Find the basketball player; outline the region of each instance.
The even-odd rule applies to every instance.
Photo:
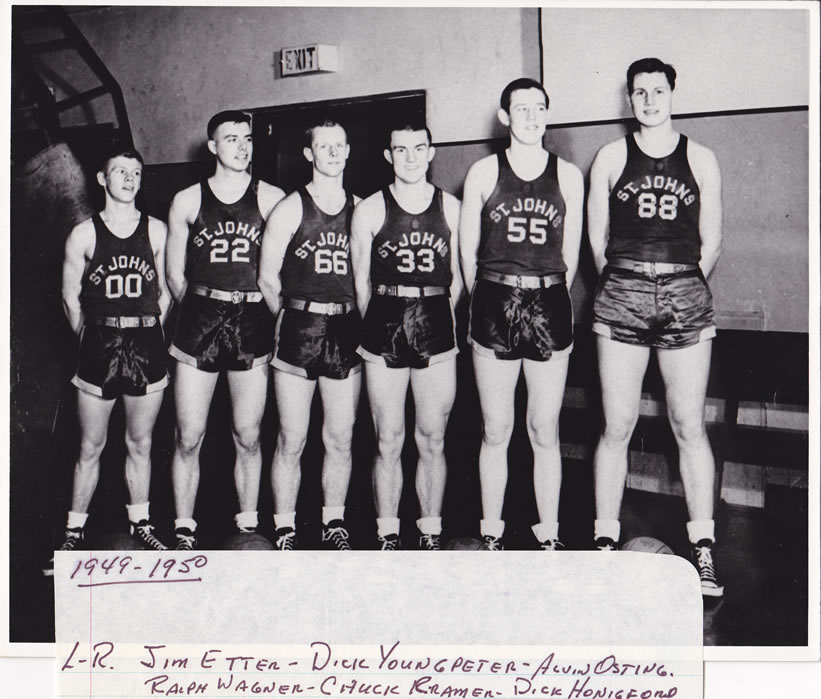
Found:
[[[122,397],[126,424],[126,453],[125,474],[131,503],[127,507],[131,533],[145,549],[166,550],[166,546],[154,535],[149,515],[152,433],[168,381],[162,323],[171,302],[164,276],[165,223],[138,211],[134,201],[140,189],[143,166],[142,155],[131,149],[115,149],[110,153],[96,177],[106,196],[103,210],[75,226],[66,240],[62,284],[63,305],[68,321],[80,340],[78,368],[72,382],[77,388],[77,403],[81,445],[79,458],[75,464],[71,505],[61,550],[72,550],[82,545],[88,509],[98,481],[101,455],[106,442],[110,417],[117,399]],[[53,575],[53,560],[44,572]]]
[[[440,549],[442,503],[446,481],[444,437],[456,390],[456,347],[453,308],[461,292],[457,235],[459,200],[428,182],[426,175],[435,152],[427,126],[421,123],[399,126],[391,131],[384,157],[393,166],[394,182],[357,205],[352,222],[352,250],[358,306],[364,317],[360,354],[365,358],[366,384],[377,441],[373,475],[377,515],[377,533],[382,551],[400,548],[398,511],[403,477],[400,459],[405,433],[405,403],[409,386],[415,403],[415,440],[419,455],[415,483],[420,506],[419,547],[424,550]]]
[[[361,318],[356,308],[350,257],[350,223],[356,198],[343,190],[343,173],[350,150],[345,129],[334,121],[325,120],[306,130],[304,156],[312,165],[312,181],[286,197],[275,208],[268,219],[260,259],[259,286],[271,311],[279,315],[274,365],[274,385],[279,417],[279,433],[271,471],[275,510],[276,549],[289,551],[296,547],[295,512],[301,477],[300,460],[306,442],[313,396],[318,385],[323,407],[323,441],[325,449],[322,476],[324,502],[322,542],[329,549],[350,551],[349,535],[344,523],[345,505],[352,465],[352,436],[361,387],[361,361],[357,351]]]
[[[482,413],[483,429],[479,463],[483,518],[480,525],[485,549],[502,550],[505,524],[502,516],[508,469],[507,451],[514,424],[514,397],[519,375],[523,371],[528,393],[527,428],[534,456],[534,489],[540,521],[532,529],[543,550],[563,550],[559,537],[558,508],[562,474],[558,425],[572,343],[572,311],[568,291],[576,271],[580,243],[583,201],[583,182],[580,170],[542,147],[548,115],[549,98],[539,82],[523,77],[508,84],[502,92],[498,119],[509,129],[510,146],[504,151],[477,161],[466,176],[460,230],[462,268],[467,288],[472,289],[469,338]]]
[[[638,418],[641,388],[651,349],[655,348],[665,387],[668,415],[679,450],[681,475],[690,517],[687,528],[704,595],[721,597],[723,589],[716,576],[711,548],[715,538],[713,514],[714,461],[703,422],[712,340],[716,332],[711,294],[706,281],[720,254],[722,219],[721,182],[719,167],[714,153],[675,131],[671,119],[676,73],[673,67],[653,57],[634,62],[627,71],[628,100],[640,129],[604,146],[597,154],[591,169],[587,225],[596,265],[601,276],[594,306],[594,331],[597,335],[604,418],[604,425],[595,456],[595,482],[596,502],[595,543],[598,549],[615,550],[620,534],[619,516],[627,469],[627,452],[630,437]]]
[[[236,453],[234,476],[240,510],[235,519],[239,532],[254,532],[257,525],[257,508],[261,468],[259,432],[267,394],[267,365],[273,350],[273,319],[257,286],[257,267],[264,221],[284,193],[278,188],[252,177],[249,171],[252,149],[250,116],[238,111],[222,111],[210,119],[207,130],[209,150],[216,156],[215,175],[178,193],[170,205],[167,262],[168,282],[173,298],[182,305],[170,353],[178,361],[174,385],[177,419],[176,442],[172,468],[176,513],[176,549],[189,550],[196,546],[196,521],[192,518],[199,481],[199,454],[205,432],[211,400],[219,374],[225,370],[231,399],[233,437]]]

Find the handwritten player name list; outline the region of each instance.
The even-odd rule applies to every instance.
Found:
[[[702,610],[698,578],[691,564],[674,556],[626,553],[618,554],[460,551],[383,553],[375,551],[334,552],[210,551],[204,552],[88,551],[55,554],[55,621],[58,695],[61,699],[178,696],[239,697],[272,695],[308,699],[359,697],[449,697],[497,699],[556,697],[563,699],[696,699],[702,696]]]
[[[701,671],[699,655],[671,648],[590,648],[583,654],[578,648],[500,647],[430,647],[405,645],[400,642],[370,646],[336,646],[320,640],[301,646],[251,646],[132,644],[98,641],[91,646],[77,641],[71,645],[61,644],[58,655],[60,697],[131,697],[180,696],[224,697],[281,696],[308,699],[327,697],[423,697],[495,699],[517,697],[555,697],[565,699],[663,699],[700,696]]]

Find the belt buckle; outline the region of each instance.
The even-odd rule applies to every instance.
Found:
[[[328,315],[338,315],[341,311],[341,304],[331,302],[327,304],[328,308]]]
[[[523,288],[522,281],[522,276],[517,274],[516,279],[516,287],[519,288]]]
[[[237,305],[235,304],[239,304],[242,300],[242,292],[236,290],[231,292],[231,303]]]
[[[114,317],[112,318],[113,322],[113,327],[119,329],[123,328],[121,321],[121,317]]]

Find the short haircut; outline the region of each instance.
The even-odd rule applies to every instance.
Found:
[[[345,132],[346,140],[348,136],[347,131],[344,126],[335,119],[330,117],[322,117],[311,122],[310,126],[305,130],[304,135],[305,146],[309,148],[312,146],[313,133],[315,129],[325,127],[339,127]]]
[[[628,94],[632,94],[635,75],[643,73],[664,73],[671,88],[671,90],[675,90],[676,75],[676,71],[672,65],[665,63],[657,58],[652,57],[637,60],[630,65],[627,71],[627,88]]]
[[[251,124],[251,119],[250,115],[244,112],[236,110],[227,110],[215,114],[209,121],[207,127],[208,140],[213,140],[214,134],[219,126],[225,123],[244,123]]]
[[[406,131],[410,132],[419,131],[424,131],[428,141],[428,145],[432,145],[432,135],[430,130],[425,121],[421,120],[400,120],[393,123],[389,128],[386,135],[387,146],[390,150],[392,138],[392,133],[397,132]]]
[[[509,114],[511,97],[513,92],[517,90],[537,89],[545,96],[545,106],[549,109],[549,97],[541,83],[533,79],[523,77],[511,81],[504,89],[501,94],[500,101],[500,105],[503,110]]]
[[[108,150],[101,162],[99,171],[105,173],[111,160],[112,160],[118,157],[123,157],[137,160],[143,168],[144,166],[144,160],[142,155],[137,150],[130,146],[119,145],[115,145]]]

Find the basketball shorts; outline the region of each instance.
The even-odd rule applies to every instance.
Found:
[[[667,349],[681,349],[712,338],[716,335],[712,295],[700,269],[696,269],[668,274],[651,275],[606,265],[599,282],[594,303],[593,332],[623,343]]]
[[[169,353],[179,361],[207,372],[218,372],[224,370],[244,371],[269,362],[273,351],[275,320],[264,301],[252,302],[242,301],[238,303],[218,300],[188,293],[183,300]]]
[[[573,320],[572,307],[566,284],[560,283],[544,288],[520,288],[479,278],[476,282],[472,294],[470,308],[470,325],[468,339],[475,353],[504,360],[528,359],[535,361],[547,361],[554,357],[568,356],[572,350],[573,336]]]
[[[150,327],[120,328],[88,324],[82,330],[77,371],[71,382],[80,390],[107,399],[113,399],[123,395],[142,396],[164,389],[168,383],[167,364],[167,354],[161,326],[158,322]]]
[[[359,353],[366,361],[382,363],[390,368],[425,368],[433,364],[448,360],[457,354],[454,317],[449,295],[444,294],[414,298],[373,294],[364,321]]]
[[[328,315],[285,307],[279,314],[276,330],[276,349],[271,364],[277,369],[313,380],[322,377],[341,380],[361,371],[361,358],[357,353],[360,337],[361,318],[357,310],[337,315]]]

